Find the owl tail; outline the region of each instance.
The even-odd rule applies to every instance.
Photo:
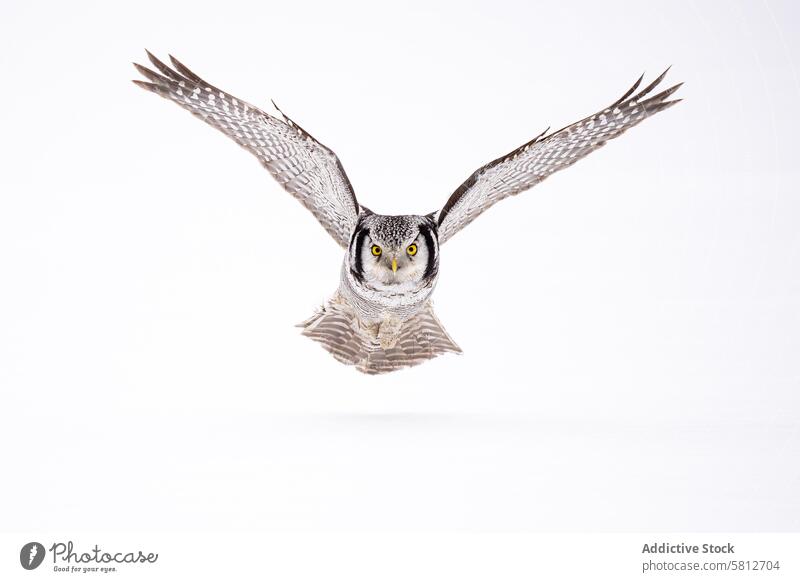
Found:
[[[427,302],[419,313],[400,324],[395,336],[388,343],[385,338],[379,339],[379,326],[366,326],[359,321],[351,307],[342,301],[334,298],[310,318],[299,325],[304,335],[318,342],[340,362],[355,366],[357,370],[367,374],[379,374],[417,365],[445,353],[461,353],[461,349],[449,336],[433,312],[431,303]]]

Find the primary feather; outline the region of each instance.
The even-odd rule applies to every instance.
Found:
[[[668,69],[636,95],[631,96],[641,83],[642,77],[616,102],[599,112],[549,135],[545,132],[505,155],[479,168],[453,193],[437,216],[440,244],[445,242],[489,208],[501,200],[529,189],[550,175],[571,165],[650,116],[675,104],[681,100],[667,100],[682,84],[676,85],[652,97],[645,98],[665,77]]]
[[[174,70],[147,51],[149,59],[158,72],[138,64],[134,66],[148,81],[133,81],[138,85],[178,104],[228,136],[256,156],[282,187],[294,196],[307,208],[342,247],[347,248],[350,235],[358,218],[359,206],[351,184],[337,156],[279,110],[284,119],[279,119],[207,83],[174,57],[170,57]]]

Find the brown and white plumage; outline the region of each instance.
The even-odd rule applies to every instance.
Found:
[[[403,322],[391,347],[381,345],[380,324],[365,325],[346,300],[338,294],[309,319],[301,324],[304,335],[319,342],[340,362],[355,366],[359,371],[369,374],[378,374],[416,365],[445,353],[461,353],[461,349],[449,336],[435,315],[430,301],[426,301],[415,314]]]
[[[430,299],[439,275],[440,245],[498,201],[531,188],[556,171],[569,166],[648,117],[680,101],[668,99],[681,85],[676,85],[651,97],[667,71],[635,95],[642,78],[621,98],[604,110],[549,135],[545,132],[506,155],[479,168],[453,193],[440,211],[425,215],[390,216],[377,214],[360,205],[338,157],[278,109],[281,120],[207,83],[171,56],[171,68],[148,52],[147,56],[156,70],[134,65],[147,80],[134,83],[172,101],[218,129],[255,155],[282,187],[298,199],[346,251],[339,288],[319,312],[300,325],[303,334],[322,344],[336,359],[371,375],[413,366],[444,353],[462,353],[435,316]]]

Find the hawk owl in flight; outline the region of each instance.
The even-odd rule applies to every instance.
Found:
[[[544,132],[509,153],[480,167],[456,189],[441,209],[424,215],[381,215],[360,204],[338,156],[276,107],[274,116],[209,84],[170,55],[171,67],[146,52],[155,70],[134,64],[147,81],[135,80],[137,85],[174,102],[222,132],[254,155],[284,189],[300,201],[345,251],[338,290],[314,315],[300,325],[303,334],[320,343],[338,360],[368,374],[383,373],[418,364],[447,352],[460,353],[460,348],[447,333],[433,311],[431,297],[438,278],[441,246],[488,208],[507,197],[526,191],[557,171],[564,169],[650,116],[681,101],[669,98],[681,84],[653,94],[667,70],[638,92],[642,76],[622,97],[601,111],[553,133]]]

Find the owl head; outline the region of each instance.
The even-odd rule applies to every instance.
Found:
[[[438,270],[438,240],[435,221],[432,216],[401,215],[397,216],[378,215],[367,211],[361,217],[352,237],[348,256],[350,269],[354,276],[363,281],[383,286],[388,286],[409,283],[421,283],[434,279]]]

